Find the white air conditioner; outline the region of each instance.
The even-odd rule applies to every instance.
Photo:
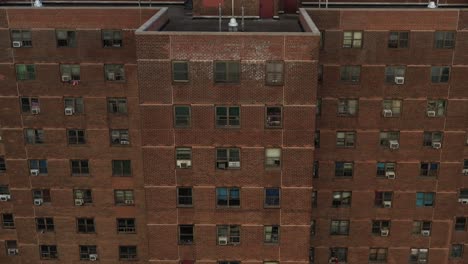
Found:
[[[463,204],[468,204],[468,198],[459,198],[458,201],[459,202]]]
[[[38,205],[39,206],[43,204],[43,199],[41,198],[38,198],[34,199],[34,205]]]
[[[111,81],[115,81],[115,73],[111,72],[108,72],[107,75],[107,79]]]
[[[386,208],[391,208],[392,204],[392,202],[390,201],[383,201],[383,207]]]
[[[31,109],[31,113],[33,114],[37,114],[36,115],[40,113],[40,107],[36,106],[33,106]]]
[[[130,144],[129,140],[127,139],[121,139],[120,142],[121,145],[126,145]]]
[[[389,230],[387,229],[381,229],[380,234],[381,236],[385,237],[389,235]]]
[[[462,172],[462,174],[467,175],[468,175],[468,169],[463,169]]]
[[[432,148],[436,149],[440,149],[441,147],[441,142],[433,142],[432,144]]]
[[[7,201],[11,199],[11,196],[8,194],[3,194],[1,195],[0,196],[0,201]]]
[[[385,175],[388,179],[395,179],[396,177],[396,175],[394,171],[387,171],[386,170]]]
[[[218,244],[221,245],[227,245],[228,243],[228,238],[223,236],[219,236],[221,237],[218,237]]]
[[[84,204],[84,200],[82,199],[75,199],[75,205],[78,206],[82,206]]]
[[[229,162],[228,165],[229,168],[240,168],[240,162],[236,161],[237,162]]]
[[[134,200],[125,200],[124,203],[127,204],[134,204]]]
[[[14,48],[18,48],[22,46],[22,41],[14,41],[13,40],[12,45]]]
[[[62,82],[70,82],[71,80],[71,76],[69,75],[62,75],[61,78]]]
[[[436,116],[436,112],[432,110],[428,110],[427,112],[427,116],[430,117],[435,117]]]
[[[30,171],[30,175],[33,176],[38,176],[40,173],[39,169],[31,169]]]
[[[98,255],[96,254],[89,254],[89,260],[92,261],[96,261],[98,259]]]
[[[396,77],[395,78],[395,84],[400,84],[398,85],[404,84],[405,78],[400,76]]]
[[[65,107],[65,115],[73,115],[74,113],[74,108],[72,107]]]
[[[384,109],[383,112],[383,116],[386,117],[392,117],[393,113],[392,110],[388,109]]]
[[[177,168],[190,168],[191,166],[191,160],[177,160]]]
[[[390,140],[389,143],[389,148],[392,149],[398,149],[399,147],[399,142],[396,140]]]
[[[18,253],[18,249],[14,248],[8,248],[7,253],[7,254],[11,256],[12,255],[17,255]]]
[[[430,236],[430,230],[422,230],[421,233],[422,236]]]

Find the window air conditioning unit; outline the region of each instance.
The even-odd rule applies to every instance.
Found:
[[[392,117],[393,113],[392,110],[388,109],[384,109],[383,112],[383,116],[386,117]]]
[[[459,198],[458,201],[459,202],[463,204],[468,204],[468,198]]]
[[[13,40],[12,45],[14,48],[18,48],[22,46],[22,41],[14,41]]]
[[[107,79],[111,81],[115,81],[115,73],[111,72],[108,72],[107,75]]]
[[[124,203],[127,204],[134,204],[134,200],[125,200]]]
[[[395,78],[395,84],[399,84],[400,85],[404,84],[405,78],[400,76],[396,77]]]
[[[65,115],[72,115],[74,114],[74,110],[73,107],[65,107]]]
[[[96,261],[98,259],[98,255],[96,254],[89,254],[89,260],[92,261]]]
[[[430,236],[430,230],[422,230],[421,233],[422,236]]]
[[[468,169],[463,169],[462,172],[464,175],[468,175]]]
[[[43,204],[43,199],[41,198],[38,198],[34,199],[34,205],[35,205],[39,206]]]
[[[1,195],[0,196],[0,201],[7,201],[11,199],[11,196],[8,194],[3,194]]]
[[[31,109],[31,113],[36,115],[40,113],[40,107],[37,106],[33,106]]]
[[[236,161],[237,162],[229,162],[228,165],[229,168],[240,168],[240,162]]]
[[[31,169],[30,171],[30,175],[33,176],[38,176],[40,172],[39,169]]]
[[[75,206],[82,206],[84,204],[84,200],[82,199],[75,199]]]
[[[61,79],[63,83],[64,82],[70,82],[71,80],[71,76],[69,75],[62,75]]]
[[[441,147],[441,142],[433,142],[432,144],[432,148],[436,149],[440,149]]]
[[[386,170],[385,175],[388,179],[395,179],[396,177],[396,175],[394,171],[387,171]]]
[[[129,145],[130,143],[128,139],[121,139],[120,142],[121,145]]]
[[[386,208],[391,208],[392,204],[392,202],[390,201],[383,201],[383,207]]]
[[[381,231],[380,235],[383,237],[385,237],[389,235],[389,230],[387,229],[381,229]]]
[[[391,140],[390,139],[389,144],[390,149],[398,149],[399,147],[399,142],[396,140]]]
[[[190,168],[191,166],[191,160],[177,160],[177,168]]]
[[[436,116],[436,112],[432,110],[428,110],[427,112],[427,116],[430,117],[435,117]]]
[[[228,165],[227,167],[228,163],[226,162],[217,162],[217,168],[220,169],[227,169]]]
[[[228,238],[223,236],[219,237],[218,238],[218,244],[221,245],[227,245],[228,243]]]
[[[14,248],[8,248],[7,253],[7,254],[11,256],[14,255],[18,255],[18,249]]]

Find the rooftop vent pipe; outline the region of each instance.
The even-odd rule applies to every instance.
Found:
[[[34,7],[42,7],[43,6],[41,0],[35,0],[34,5]]]
[[[430,1],[427,7],[432,9],[437,8],[437,6],[434,1]]]
[[[238,24],[234,16],[234,0],[232,0],[232,16],[228,24],[229,31],[232,32],[237,32],[238,30]]]

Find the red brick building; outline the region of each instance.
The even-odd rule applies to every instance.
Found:
[[[297,16],[281,15],[282,0],[274,3],[276,20],[239,20],[239,32],[229,32],[225,18],[220,27],[216,19],[192,19],[179,8],[90,7],[0,8],[0,263],[80,263],[93,260],[103,263],[261,263],[466,263],[468,183],[468,102],[467,82],[468,12],[461,9],[300,9]],[[216,16],[218,10],[211,1],[194,2],[193,16]],[[258,4],[251,2],[245,16],[258,16]]]

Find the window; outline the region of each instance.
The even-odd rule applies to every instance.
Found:
[[[377,165],[377,171],[376,173],[377,177],[385,177],[387,176],[387,172],[395,172],[396,170],[396,163],[392,162],[378,162]]]
[[[117,232],[120,233],[136,233],[136,226],[135,219],[133,218],[117,218]]]
[[[2,216],[2,228],[7,229],[14,229],[15,227],[14,217],[13,214],[9,213],[3,213]]]
[[[240,149],[238,148],[218,148],[216,151],[217,156],[216,157],[216,167],[219,169],[239,169],[240,167]]]
[[[93,203],[92,194],[92,190],[90,189],[77,189],[73,190],[73,196],[75,201],[75,205],[88,205]]]
[[[97,247],[94,245],[79,245],[80,259],[81,260],[90,260],[90,255],[96,255],[97,253]]]
[[[353,163],[351,162],[335,162],[335,177],[352,177],[353,175]]]
[[[121,47],[122,45],[122,31],[120,30],[102,30],[101,33],[102,35],[103,47]]]
[[[29,166],[30,170],[38,170],[40,176],[41,175],[47,175],[48,173],[48,169],[47,160],[43,159],[41,160],[29,160]]]
[[[218,245],[228,245],[239,244],[240,242],[240,226],[238,225],[221,225],[216,227],[217,228]]]
[[[115,176],[123,176],[123,177],[127,176],[131,176],[131,160],[112,160],[112,175]]]
[[[428,249],[411,248],[410,253],[409,263],[413,264],[426,263],[428,260]]]
[[[388,44],[388,48],[408,48],[409,36],[409,32],[390,32],[389,35]]]
[[[0,195],[10,195],[9,186],[7,185],[0,185]]]
[[[280,205],[280,188],[266,188],[265,191],[265,197],[264,206],[267,207],[279,207]]]
[[[191,110],[190,106],[174,106],[174,127],[179,128],[181,128],[190,127],[191,123]]]
[[[427,109],[427,115],[430,117],[440,117],[445,115],[446,104],[446,100],[440,99],[436,100],[428,100]]]
[[[435,132],[429,131],[424,131],[423,138],[423,146],[425,146],[434,147],[435,149],[434,143],[438,143],[441,144],[443,135],[443,133],[438,131],[433,131]]]
[[[316,220],[311,220],[310,229],[310,237],[311,237],[315,236],[316,230],[315,231],[316,224]]]
[[[89,174],[89,161],[87,160],[72,160],[70,161],[71,165],[71,170],[72,176],[88,176]]]
[[[431,222],[429,221],[415,221],[413,222],[412,233],[414,235],[423,235],[427,236],[430,235],[431,227]]]
[[[315,208],[317,207],[318,201],[317,203],[318,199],[318,192],[316,191],[312,191],[311,195],[312,195],[311,199],[312,207]]]
[[[110,131],[110,135],[111,145],[128,145],[130,144],[129,137],[129,131],[125,129],[126,130],[122,129],[118,130],[112,130]]]
[[[108,107],[108,111],[109,113],[113,113],[126,114],[127,112],[127,99],[125,98],[108,98],[107,101]]]
[[[317,78],[319,83],[322,83],[323,81],[323,77],[324,67],[321,63],[321,65],[318,65],[317,72],[318,70],[317,74]]]
[[[31,64],[16,64],[16,74],[17,80],[21,81],[30,80],[35,80],[36,76],[35,69],[35,65]]]
[[[185,207],[192,207],[193,205],[193,191],[191,187],[179,187],[177,188],[178,206]]]
[[[269,128],[281,128],[282,126],[282,108],[278,106],[273,106],[269,107],[266,107],[266,127]]]
[[[390,221],[386,220],[373,220],[372,223],[372,229],[371,231],[373,235],[377,235],[381,236],[382,235],[382,231],[386,231],[388,232],[390,228]]]
[[[6,167],[5,158],[2,156],[0,156],[0,173],[5,173],[6,171]]]
[[[179,225],[179,244],[186,245],[193,244],[194,242],[194,226],[192,225]]]
[[[265,151],[265,167],[268,168],[280,168],[281,166],[281,148],[266,148]]]
[[[347,261],[347,248],[336,247],[334,248],[330,248],[330,261],[328,262],[335,263],[346,263]]]
[[[216,188],[217,204],[218,207],[240,207],[240,189],[238,188]]]
[[[405,77],[406,66],[387,66],[385,70],[385,79],[386,83],[391,84],[401,84],[399,83],[400,81],[396,79],[398,78],[403,78]],[[404,83],[404,78],[403,80]]]
[[[463,244],[452,244],[451,248],[451,252],[450,254],[451,258],[462,258],[463,256],[463,251],[464,247]]]
[[[114,193],[115,204],[118,205],[125,205],[129,206],[134,204],[134,195],[133,190],[115,190]]]
[[[125,74],[124,65],[122,64],[105,64],[104,67],[105,73],[105,77],[106,81],[125,81]]]
[[[459,199],[468,199],[468,189],[461,189],[459,195]]]
[[[189,80],[189,65],[187,61],[173,61],[172,64],[172,71],[173,81],[176,82],[188,82]]]
[[[282,85],[283,83],[284,67],[284,63],[281,61],[268,61],[270,62],[266,62],[266,85]]]
[[[316,130],[314,133],[314,147],[316,148],[320,148],[320,130]]]
[[[40,259],[44,260],[57,259],[58,259],[57,245],[39,245],[40,255]]]
[[[379,191],[375,192],[374,204],[376,207],[389,208],[392,206],[392,201],[393,193],[391,192],[384,192]]]
[[[331,223],[330,231],[330,235],[348,235],[349,233],[349,220],[332,220]]]
[[[455,231],[465,231],[466,229],[466,222],[467,218],[465,217],[456,217],[455,222]]]
[[[32,190],[33,202],[34,202],[37,200],[41,200],[41,204],[43,203],[50,203],[51,201],[50,190],[48,189],[34,189]],[[36,204],[39,205],[41,205],[40,204]]]
[[[434,34],[434,47],[438,49],[453,49],[455,46],[455,32],[451,31],[436,31]]]
[[[439,163],[437,162],[421,162],[420,165],[420,176],[431,177],[437,177],[438,175],[439,167]]]
[[[80,65],[71,65],[61,64],[60,67],[61,78],[62,82],[79,81],[80,81]]]
[[[238,83],[240,80],[240,62],[238,61],[215,61],[214,66],[214,70],[215,76],[214,78],[216,83]]]
[[[380,146],[381,146],[393,149],[398,148],[399,148],[399,134],[401,134],[397,131],[388,131],[384,132],[380,132]]]
[[[264,226],[264,243],[278,244],[279,242],[279,237],[280,227],[275,225],[271,226]]]
[[[92,218],[78,218],[76,219],[77,225],[77,232],[80,233],[95,233],[95,228],[94,219]]]
[[[343,48],[361,48],[362,46],[362,42],[363,32],[359,31],[344,31],[343,34]]]
[[[136,260],[137,258],[137,247],[135,246],[119,246],[119,260]]]
[[[219,107],[216,107],[216,126],[219,127],[239,127],[240,125],[240,107],[236,106],[226,107],[217,106]]]
[[[337,147],[350,148],[355,148],[356,134],[354,131],[343,131],[341,132],[337,132],[336,137],[336,145]]]
[[[317,98],[316,107],[316,116],[320,116],[322,111],[322,100],[321,98]]]
[[[66,30],[56,30],[57,47],[76,47],[76,31]]]
[[[351,66],[347,65],[349,66],[341,66],[340,73],[340,77],[341,81],[349,82],[353,82],[356,83],[360,81],[360,77],[361,67],[359,66]]]
[[[320,164],[319,161],[314,161],[313,168],[313,178],[319,178],[319,173],[320,169],[319,168]]]
[[[11,35],[12,45],[14,48],[18,48],[18,46],[17,46],[19,43],[19,47],[32,47],[32,35],[30,30],[18,29],[16,30],[11,30]]]
[[[32,113],[33,109],[36,109],[33,111],[40,111],[40,106],[39,99],[36,97],[22,97],[21,100],[21,111],[24,113]]]
[[[73,114],[80,114],[84,113],[84,105],[83,98],[76,97],[78,98],[66,97],[68,98],[64,98],[64,104],[65,110],[69,109],[71,110]]]
[[[334,191],[332,195],[332,206],[335,207],[349,207],[351,206],[351,202],[352,192],[350,191]]]
[[[326,31],[322,30],[320,32],[320,46],[319,46],[322,51],[324,49],[325,39],[325,32]]]
[[[81,145],[86,143],[85,134],[85,130],[79,129],[69,129],[71,130],[67,130],[67,132],[68,144],[73,145]]]
[[[416,195],[416,207],[430,207],[434,206],[434,203],[435,193],[431,192],[417,192]]]
[[[468,159],[465,159],[463,162],[463,169],[468,169]]]
[[[35,219],[36,223],[36,228],[38,232],[54,232],[54,221],[52,217],[41,217]]]
[[[370,248],[369,253],[369,261],[372,262],[386,262],[387,260],[387,248]]]
[[[17,255],[18,253],[18,244],[16,240],[5,240],[5,243],[6,255],[10,256],[13,255]],[[14,251],[14,253],[12,252],[10,251]]]
[[[339,99],[338,102],[338,115],[341,116],[355,116],[357,115],[358,107],[358,100],[354,99]]]
[[[402,109],[402,100],[388,99],[384,100],[383,101],[383,111],[382,113],[384,117],[398,117],[401,115]]]
[[[179,147],[181,148],[176,148],[176,167],[180,169],[184,169],[191,168],[192,153],[192,149],[190,148],[185,148]]]
[[[450,73],[450,67],[448,66],[434,66],[432,67],[431,68],[431,79],[432,83],[446,83],[449,81]]]

